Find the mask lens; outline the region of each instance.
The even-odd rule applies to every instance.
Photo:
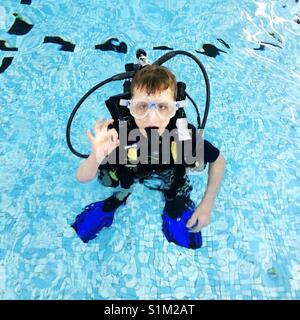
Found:
[[[172,103],[164,102],[160,102],[157,107],[157,110],[162,118],[167,118],[165,119],[172,117],[174,114],[175,109]]]
[[[138,117],[144,116],[147,113],[148,109],[148,103],[144,101],[138,101],[140,102],[133,103],[132,106],[132,110],[133,114],[137,116]]]

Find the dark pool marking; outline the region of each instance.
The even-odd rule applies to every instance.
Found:
[[[152,48],[154,49],[152,50],[175,50],[173,48],[166,46],[157,46]]]
[[[209,56],[214,58],[218,55],[221,53],[219,52],[228,53],[224,51],[211,44],[204,44],[202,47],[203,51],[194,50],[198,53]]]
[[[267,42],[260,42],[260,47],[258,48],[253,48],[254,50],[258,50],[262,51],[265,50],[266,47],[265,44],[280,48],[282,49],[282,47],[278,45]]]
[[[18,51],[18,48],[14,47],[8,48],[5,43],[7,42],[4,40],[0,40],[0,50],[5,51]]]
[[[74,52],[75,46],[75,45],[70,42],[64,40],[60,37],[56,37],[46,36],[44,39],[43,43],[52,43],[61,45],[60,49],[58,50],[63,51]]]
[[[265,46],[264,45],[260,45],[260,47],[258,48],[253,48],[253,50],[257,50],[261,51],[265,50]]]
[[[19,15],[15,13],[13,14],[16,18],[13,24],[9,30],[8,33],[11,34],[20,35],[24,35],[28,33],[33,27],[34,25],[28,23],[23,20],[22,19],[22,18],[18,16]]]
[[[33,2],[30,0],[21,0],[21,2],[19,3],[29,5]]]
[[[2,63],[0,67],[0,73],[2,73],[9,67],[12,62],[14,58],[15,57],[5,57],[4,59],[3,57]]]
[[[98,45],[95,45],[95,49],[98,49],[104,51],[112,51],[122,53],[127,53],[127,44],[124,42],[119,42],[120,41],[116,38],[110,38],[110,39],[103,43]],[[120,43],[118,45],[114,44],[113,42],[118,42]]]
[[[282,50],[282,47],[276,44],[275,44],[268,42],[263,42],[263,41],[259,43],[264,44],[270,45],[274,47],[281,48]]]
[[[229,49],[230,49],[230,46],[222,39],[220,38],[216,39],[226,47]]]
[[[282,40],[273,32],[269,32],[269,36],[270,35],[279,42],[282,43]]]
[[[298,18],[295,20],[293,21],[296,22],[298,24],[300,24],[300,15],[296,14]]]

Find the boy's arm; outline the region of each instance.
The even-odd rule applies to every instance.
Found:
[[[216,160],[212,163],[209,164],[208,175],[208,181],[206,190],[203,197],[202,201],[207,201],[214,202],[214,200],[217,194],[217,192],[221,183],[224,172],[225,166],[225,161],[224,157],[220,154]]]
[[[89,157],[81,164],[77,172],[76,173],[76,178],[79,182],[84,183],[89,182],[95,178],[98,170],[99,164],[94,153],[91,153]]]
[[[189,228],[193,226],[198,219],[198,224],[193,228],[189,230],[192,232],[198,232],[203,227],[209,223],[214,202],[218,190],[221,183],[224,172],[225,166],[225,161],[224,157],[220,154],[217,159],[213,162],[209,164],[208,175],[208,181],[206,190],[200,204],[197,207],[191,218],[188,221],[186,225]]]

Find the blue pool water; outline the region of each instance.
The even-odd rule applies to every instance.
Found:
[[[5,40],[6,48],[18,48],[18,52],[0,50],[0,62],[11,56],[13,61],[0,75],[1,198],[0,209],[0,299],[300,299],[300,107],[299,2],[292,0],[265,1],[260,0],[160,1],[90,0],[67,1],[33,0],[30,5],[11,0],[0,0],[0,40]],[[220,149],[227,161],[225,176],[215,204],[212,221],[203,231],[203,247],[198,250],[188,250],[167,242],[161,231],[163,200],[159,192],[150,190],[139,183],[125,206],[117,211],[113,225],[88,244],[82,243],[70,225],[84,206],[109,196],[113,190],[99,186],[97,181],[80,185],[74,177],[81,160],[68,151],[65,139],[65,129],[69,115],[79,98],[92,86],[115,73],[123,72],[125,63],[134,62],[136,48],[145,48],[151,62],[167,51],[152,49],[156,46],[165,46],[192,52],[202,61],[208,71],[212,90],[211,107],[204,136]],[[90,146],[85,134],[99,116],[109,116],[103,101],[110,95],[122,92],[122,82],[109,85],[87,100],[75,120],[72,131],[74,144],[82,153],[88,153]],[[178,57],[167,64],[176,74],[178,80],[186,81],[189,94],[196,99],[203,113],[204,85],[196,65],[188,58]],[[207,172],[190,176],[193,184],[192,199],[199,203],[206,186]],[[95,50],[95,46],[111,38],[127,43],[128,53]],[[20,35],[8,33],[16,18],[15,13],[33,27],[26,34]],[[60,37],[74,45],[74,51],[61,51],[59,44],[43,43],[45,37]],[[215,58],[199,53],[204,44],[210,44],[222,50]],[[195,115],[191,107],[187,116],[195,124]]]

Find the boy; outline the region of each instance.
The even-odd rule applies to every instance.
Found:
[[[91,181],[99,174],[99,178],[103,185],[115,187],[120,186],[119,190],[106,200],[93,204],[85,209],[83,213],[77,217],[73,227],[84,242],[93,239],[103,226],[111,226],[114,212],[120,205],[125,203],[132,190],[133,183],[138,181],[145,184],[153,178],[161,179],[163,188],[157,188],[163,192],[165,199],[165,205],[163,217],[163,231],[169,241],[188,248],[199,248],[202,243],[200,230],[210,222],[214,201],[224,173],[225,161],[219,150],[207,141],[202,139],[204,148],[203,157],[204,166],[209,162],[208,181],[206,190],[200,204],[196,207],[189,195],[192,188],[186,173],[187,164],[183,161],[179,164],[174,162],[177,157],[174,153],[174,148],[170,151],[173,155],[173,162],[167,164],[162,163],[150,164],[139,163],[132,166],[119,163],[120,156],[115,164],[105,162],[111,154],[119,153],[124,147],[120,141],[123,136],[114,129],[107,128],[115,122],[111,119],[104,122],[100,119],[95,123],[94,135],[88,130],[87,135],[92,144],[92,153],[80,166],[76,174],[77,181],[84,183]],[[140,140],[150,141],[154,137],[153,132],[155,132],[160,144],[169,128],[171,118],[175,115],[175,104],[177,92],[175,75],[165,67],[154,65],[148,65],[137,72],[131,83],[131,92],[132,98],[129,102],[130,113],[134,118],[135,125],[141,135]],[[130,146],[126,146],[128,158],[136,158],[136,151]],[[156,154],[160,162],[162,150],[169,150],[168,146],[162,145]],[[194,128],[190,124],[188,128]],[[150,157],[154,155],[150,152]],[[195,162],[199,165],[199,161]]]

